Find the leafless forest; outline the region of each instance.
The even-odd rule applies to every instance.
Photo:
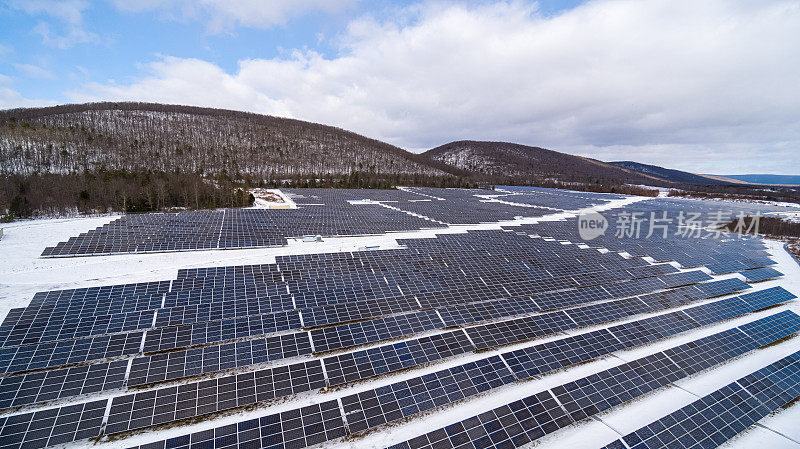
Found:
[[[139,103],[99,103],[4,111],[0,112],[0,167],[3,183],[0,208],[9,209],[17,216],[26,216],[35,211],[57,213],[62,209],[76,208],[81,211],[116,209],[132,211],[157,210],[169,207],[194,208],[244,205],[250,199],[237,191],[255,185],[326,185],[344,187],[388,187],[398,184],[454,186],[467,185],[462,171],[434,162],[385,143],[332,127],[294,120],[224,110]]]
[[[294,120],[223,110],[149,104],[129,103],[113,104],[101,103],[3,112],[0,116],[3,126],[0,142],[0,155],[5,173],[27,174],[48,172],[55,173],[82,172],[104,168],[108,170],[183,172],[211,175],[226,173],[236,178],[248,175],[255,179],[284,179],[299,175],[350,174],[356,172],[407,175],[442,176],[449,173],[421,157],[385,143],[332,127]]]

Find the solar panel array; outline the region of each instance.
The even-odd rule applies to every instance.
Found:
[[[750,351],[760,346],[736,328],[670,349],[673,353],[683,353],[698,349],[716,356],[712,363],[692,361],[678,365],[664,353],[656,353],[533,395],[393,446],[393,448],[449,448],[518,447],[571,424],[648,393],[686,376]],[[341,398],[341,410],[331,410],[332,421],[345,423],[347,434],[354,435],[487,391],[518,381],[498,355]],[[247,426],[259,426],[261,438],[244,440],[237,435],[243,430],[237,426],[227,433],[222,430],[228,426],[153,443],[142,447],[153,448],[189,447],[196,441],[206,441],[209,447],[219,447],[251,441],[254,447],[304,447],[302,443],[288,444],[280,433],[270,432],[272,439],[263,438],[264,427],[259,420],[280,418],[267,417],[249,421]],[[732,333],[740,334],[743,344],[734,350],[729,343]],[[772,341],[785,337],[791,331],[777,330],[771,335]],[[800,323],[800,316],[792,314],[796,322]],[[224,435],[232,435],[229,439],[219,438]],[[326,440],[320,435],[318,443]]]
[[[780,287],[755,288],[747,283],[776,276],[762,242],[752,239],[691,242],[672,237],[668,242],[602,239],[609,252],[558,242],[570,236],[563,221],[507,229],[439,235],[435,238],[399,240],[400,249],[282,256],[272,264],[184,269],[173,280],[37,293],[28,307],[12,309],[0,326],[0,447],[42,447],[91,439],[126,438],[132,430],[158,440],[157,431],[251,409],[253,419],[148,444],[147,449],[182,447],[273,447],[298,448],[361,435],[528,379],[791,301],[796,296]],[[515,447],[664,386],[800,332],[800,316],[786,310],[761,313],[757,319],[534,395],[404,442],[397,447]],[[518,188],[490,191],[412,188],[394,191],[293,189],[288,192],[303,209],[372,207],[409,217],[414,210],[437,211],[433,223],[490,221],[605,203],[619,196]],[[275,415],[264,407],[274,401],[292,401],[295,395],[307,395],[316,405],[293,407]],[[253,241],[236,237],[264,224],[256,221],[218,238],[218,245],[248,245]],[[668,260],[693,268],[712,267],[712,273],[741,272],[748,282],[736,278],[716,279],[699,269],[677,270]],[[153,238],[169,240],[177,228],[154,231]],[[366,197],[374,204],[349,204]],[[558,239],[529,238],[528,232]],[[355,229],[344,223],[337,233]],[[385,375],[404,371],[399,380]],[[536,207],[507,205],[490,199]]]
[[[323,358],[322,363],[316,360],[210,380],[201,381],[113,398],[107,434],[248,405],[288,395],[365,379],[386,372],[407,368],[437,359],[433,357],[417,358],[416,365],[403,356],[402,349],[415,346],[414,341],[397,343],[377,350],[362,351]],[[460,366],[456,372],[488,373],[493,369],[502,371],[503,375],[490,381],[481,381],[481,385],[495,387],[513,380],[507,373],[512,373],[514,379],[522,379],[609,354],[614,351],[643,342],[621,344],[624,334],[614,328],[613,333],[606,330],[595,331],[503,354],[498,358],[489,358],[472,368],[468,365]],[[661,316],[662,332],[655,338],[664,338],[701,325],[682,313]],[[771,321],[762,323],[761,327],[772,330],[781,325],[796,332],[799,323],[793,314],[785,313]],[[441,358],[477,349],[464,339],[460,344],[450,335],[450,342],[462,346],[459,350],[437,356]],[[739,314],[750,312],[757,307],[739,299]],[[777,302],[792,297],[780,289],[772,292]],[[656,328],[652,320],[641,320],[630,325]],[[420,353],[425,353],[425,343],[431,339],[423,336]],[[691,314],[708,307],[703,305],[686,311]],[[395,363],[405,358],[407,363],[389,366],[396,354]],[[683,327],[675,325],[676,320],[687,322]],[[485,391],[476,386],[473,392]],[[432,384],[422,377],[427,387]]]
[[[242,248],[286,245],[287,238],[307,235],[340,236],[381,234],[393,231],[405,231],[440,227],[451,224],[471,224],[512,220],[518,217],[537,217],[565,210],[573,211],[592,206],[603,205],[622,196],[526,187],[502,187],[497,190],[465,189],[443,189],[414,187],[400,190],[328,189],[283,189],[299,207],[295,209],[235,209],[138,214],[126,215],[108,224],[45,249],[41,256],[54,257],[142,252],[180,251],[225,248]],[[646,213],[667,210],[675,211],[692,207],[708,212],[710,206],[688,200],[666,200],[650,201],[650,206],[637,204],[637,210]],[[735,206],[753,213],[750,206]],[[758,210],[772,210],[766,204]]]
[[[686,268],[705,266],[715,275],[766,267],[775,264],[768,256],[760,240],[747,236],[741,238],[707,230],[706,226],[711,226],[719,212],[733,220],[739,213],[753,208],[745,204],[731,203],[708,204],[695,201],[658,199],[641,201],[631,206],[604,212],[609,227],[605,234],[589,241],[584,241],[579,234],[577,218],[555,221],[549,221],[505,228],[512,231],[564,241],[587,244],[594,247],[623,252],[636,256],[648,256],[658,261],[676,261]],[[638,230],[632,225],[619,222],[621,213],[637,216],[639,221]],[[695,224],[688,223],[690,213],[700,217]],[[666,216],[667,222],[657,221]],[[681,225],[681,215],[685,221]]]
[[[749,338],[742,330],[734,328],[708,337],[652,354],[518,400],[392,446],[393,449],[518,447],[536,440],[555,431],[642,396],[680,379],[736,357],[759,347],[759,343]],[[792,330],[774,329],[767,341],[773,342],[792,334]],[[796,389],[785,394],[784,398],[800,392]],[[706,359],[696,355],[701,354],[714,356]],[[800,321],[800,316],[792,314],[795,322]]]
[[[129,214],[102,226],[45,249],[41,256],[48,257],[81,256],[107,254],[280,246],[287,244],[287,238],[308,235],[336,236],[367,235],[441,227],[447,224],[470,224],[514,219],[519,216],[538,217],[565,208],[604,203],[602,199],[586,199],[586,195],[555,194],[540,190],[520,191],[515,194],[502,193],[501,198],[513,197],[526,207],[498,202],[489,202],[481,196],[497,192],[484,190],[409,188],[405,190],[313,189],[284,189],[286,194],[299,206],[295,209],[228,209],[166,213]]]
[[[296,209],[271,210],[267,209],[232,209],[167,213],[131,214],[125,215],[103,226],[47,248],[42,253],[43,257],[198,250],[211,249],[281,246],[287,244],[287,238],[308,235],[334,236],[383,234],[392,231],[402,231],[441,227],[441,224],[374,204],[352,204],[341,202],[323,206],[303,206]]]
[[[454,224],[472,224],[510,220],[520,217],[537,217],[552,213],[561,211],[561,208],[555,209],[549,206],[553,204],[553,199],[543,194],[513,195],[514,198],[524,198],[528,201],[509,204],[511,195],[503,194],[499,192],[475,189],[442,189],[413,187],[406,190],[425,196],[425,200],[413,199],[401,199],[393,201],[386,201],[382,203],[405,212],[421,215],[441,223]],[[496,201],[491,199],[500,199]]]
[[[648,425],[628,434],[623,437],[626,447],[633,449],[653,449],[667,447],[706,448],[718,447],[774,411],[787,404],[800,396],[800,352],[796,352],[755,372],[741,378]],[[620,447],[621,442],[618,440],[606,446],[606,448]]]

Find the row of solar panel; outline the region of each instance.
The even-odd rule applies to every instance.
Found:
[[[787,301],[795,296],[780,288],[773,288],[765,291],[694,307],[681,312],[653,317],[613,327],[608,330],[596,331],[502,354],[504,358],[518,377],[529,377],[570,364],[579,363],[616,350],[662,338],[693,328]],[[240,375],[236,379],[236,384],[247,384],[255,377],[257,395],[253,399],[249,393],[237,394],[236,404],[246,404],[252,400],[261,401],[284,395],[323,387],[327,383],[321,374],[324,363],[328,386],[334,386],[476,350],[461,330],[436,335],[350,353],[326,357],[320,361],[307,362]],[[124,361],[108,364],[16,376],[0,379],[0,407],[17,406],[122,387],[127,365]],[[180,387],[191,391],[201,385],[209,386],[216,380]],[[136,385],[156,379],[134,379],[128,385]],[[166,392],[173,392],[175,388],[167,388]]]
[[[6,334],[5,346],[12,346],[16,343],[35,344],[43,340],[51,342],[82,336],[100,335],[110,333],[148,329],[145,345],[145,352],[154,352],[270,333],[300,328],[300,321],[296,312],[244,316],[227,320],[207,321],[202,318],[210,317],[210,306],[206,306],[207,315],[186,318],[185,308],[160,309],[156,311],[144,311],[106,316],[55,320],[53,314],[38,314],[36,319],[4,327]],[[386,314],[408,311],[420,308],[419,302],[415,298],[401,297],[380,302],[376,300],[355,302],[342,305],[301,311],[304,325],[310,326],[369,318],[377,313]],[[653,280],[630,281],[610,287],[618,290],[617,295],[622,296],[635,293],[632,286],[639,283],[639,291],[643,291],[646,284],[662,287],[711,279],[700,272],[678,273]],[[525,300],[530,307],[519,306],[503,315],[499,312],[483,315],[489,318],[525,313],[542,309],[535,301],[544,302],[542,294],[529,301]],[[606,294],[592,296],[588,288],[571,291],[572,302],[600,300],[612,297],[601,287],[599,291]],[[638,276],[671,270],[671,265],[660,265],[626,270],[625,276]],[[561,292],[555,298],[549,297],[546,305],[569,304],[564,298],[567,293]],[[163,327],[177,316],[183,318],[184,325]],[[449,322],[445,319],[447,325],[463,324],[471,321]],[[447,308],[442,311],[444,317],[452,315]],[[457,308],[462,312],[472,309]],[[624,276],[618,273],[610,277]],[[189,310],[198,311],[197,306]],[[510,301],[519,302],[523,300],[517,299]]]
[[[499,356],[491,357],[364,392],[347,396],[341,399],[349,432],[354,433],[402,418],[516,381],[518,379]],[[239,385],[232,379],[228,381],[209,381],[191,386],[177,387],[113,398],[105,433],[109,434],[179,420],[178,409],[187,417],[246,404],[255,400],[257,379],[254,374],[251,379],[244,378]],[[685,375],[694,373],[800,330],[800,317],[787,311],[665,351],[666,359],[679,367]],[[579,407],[580,398],[569,395],[569,389],[557,387],[553,391],[572,418],[578,420],[595,413],[594,405]],[[260,376],[258,384],[262,389],[278,382],[288,382],[291,376],[288,370],[275,376]],[[18,422],[26,422],[25,416],[30,416],[30,423],[38,422],[35,412],[16,418],[9,434],[0,429],[0,436],[15,436]],[[92,413],[85,418],[78,418],[77,428],[87,429],[96,424],[96,416]],[[318,368],[294,376],[302,378],[316,377],[317,382],[322,382],[322,370]],[[66,415],[60,411],[43,414],[48,418]],[[585,387],[579,394],[586,395]]]
[[[606,307],[609,312],[607,318],[599,315],[594,324],[623,316],[650,311],[659,310],[663,307],[657,302],[647,303],[621,299],[610,306],[585,306],[565,311],[552,312],[467,328],[467,333],[478,348],[492,347],[578,327],[580,322],[586,324],[591,312],[597,312],[599,308]],[[411,314],[395,316],[369,321],[353,323],[313,330],[310,332],[316,353],[350,347],[391,338],[395,338],[447,326],[436,311],[424,311]],[[751,288],[747,284],[737,279],[729,279],[715,282],[682,288],[681,293],[690,295],[694,299],[708,298]]]
[[[654,354],[520,400],[395,446],[399,448],[438,447],[494,447],[519,446],[565,426],[650,392],[669,383],[745,353],[760,345],[752,340],[742,347],[734,348],[730,343],[732,332],[744,335],[736,329],[671,349],[676,356],[689,352],[695,357],[684,357],[676,364],[664,353]],[[341,398],[342,410],[336,416],[334,401],[330,401],[332,428],[343,429],[331,438],[358,433],[506,384],[516,380],[496,355],[479,363],[474,362],[455,369],[447,369],[415,379],[405,381]],[[322,425],[310,426],[302,432],[288,432],[267,423],[280,423],[286,418],[281,414],[144,445],[141,449],[160,449],[204,446],[212,448],[244,445],[256,447],[297,448],[330,440]],[[697,351],[714,356],[714,363],[697,363]],[[776,328],[771,341],[786,337],[788,331]],[[302,410],[295,410],[293,416],[302,415]],[[800,327],[800,317],[795,315],[795,320]]]
[[[763,268],[759,268],[746,270],[739,273],[746,278],[748,282],[758,282],[773,279],[784,275],[773,268],[769,267],[765,267]]]
[[[70,305],[78,303],[79,307],[57,307],[51,311],[49,317],[45,312],[39,321],[49,322],[56,318],[69,317],[73,319],[79,317],[98,315],[100,311],[90,305],[97,304],[86,297],[86,289],[79,289],[74,292],[74,298],[64,296],[65,292],[58,294],[58,301],[66,300]],[[212,290],[207,292],[189,290],[168,292],[165,304],[168,307],[180,304],[192,303],[192,296],[201,296],[200,300],[209,300],[230,298],[231,294],[226,291]],[[135,310],[151,309],[159,307],[158,298],[154,296],[149,298],[140,298],[133,304],[129,301],[120,301],[117,307],[105,307],[101,310],[107,314],[111,312],[110,308],[115,310],[122,309],[126,311]],[[232,296],[240,296],[260,298],[264,296],[255,291],[246,291],[239,293],[233,291]],[[289,296],[276,301],[280,308],[289,307]],[[298,307],[306,307],[317,304],[304,302],[304,299],[295,297],[295,303],[299,302]],[[536,285],[524,286],[531,291],[520,291],[521,294],[530,293],[540,290]],[[29,315],[37,311],[33,306],[25,312]],[[355,300],[355,292],[348,297],[342,300]],[[38,303],[37,299],[46,295],[38,294],[33,302]],[[479,281],[473,281],[484,288],[485,284]],[[57,296],[54,294],[47,294],[48,299]],[[556,284],[550,288],[558,288]],[[43,311],[48,312],[49,308]],[[359,292],[363,295],[363,291]],[[397,294],[392,291],[390,293]]]
[[[167,214],[126,215],[108,224],[45,249],[41,256],[48,257],[163,251],[285,245],[287,237],[312,234],[331,235],[359,235],[382,234],[389,231],[412,230],[443,226],[432,221],[373,204],[349,205],[347,201],[322,207],[302,207],[290,210],[236,209],[209,211],[190,211]]]
[[[800,397],[800,352],[796,352],[755,372],[741,378],[635,431],[630,433],[606,446],[607,449],[654,449],[666,447],[707,448],[719,447],[772,412]]]
[[[782,339],[800,329],[796,315],[792,314],[795,325],[790,330],[770,322],[769,317],[739,328],[723,332],[655,354],[644,357],[496,408],[478,415],[392,446],[392,449],[403,449],[519,447],[572,424],[634,399],[682,378],[699,372],[764,345]],[[769,327],[772,333],[762,333],[760,342],[753,340],[745,334],[751,327]]]

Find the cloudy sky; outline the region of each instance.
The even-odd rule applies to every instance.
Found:
[[[0,108],[107,100],[134,100],[228,108],[296,118],[338,126],[418,152],[457,139],[500,140],[534,145],[605,160],[633,160],[697,172],[725,174],[750,173],[800,174],[800,1],[662,0],[401,2],[381,0],[0,0]]]

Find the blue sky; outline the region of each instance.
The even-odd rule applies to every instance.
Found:
[[[380,0],[362,1],[345,1],[331,11],[324,11],[313,7],[274,23],[268,21],[261,25],[231,25],[218,30],[209,28],[210,19],[202,14],[184,16],[174,9],[134,11],[117,8],[113,2],[97,1],[54,2],[46,1],[12,1],[3,2],[0,12],[0,44],[4,50],[0,58],[0,73],[13,78],[13,88],[27,98],[36,98],[59,103],[72,102],[66,92],[83,83],[114,81],[123,82],[135,79],[141,72],[139,65],[163,55],[211,61],[228,71],[236,71],[238,60],[278,57],[293,49],[309,48],[326,56],[334,56],[338,49],[330,44],[347,26],[351,18],[367,15],[385,17],[405,7],[413,6],[417,2]],[[69,36],[70,24],[59,17],[45,12],[52,3],[72,4],[82,19],[81,29],[92,36],[87,42],[77,39],[61,44],[46,41],[36,27],[45,23],[53,34],[64,37]],[[542,14],[554,14],[575,6],[581,2],[549,0],[537,3]],[[42,11],[30,12],[26,4],[41,4]],[[33,69],[19,65],[32,66],[41,69],[41,73],[30,73]]]
[[[609,160],[632,159],[691,171],[721,173],[754,172],[793,174],[800,172],[800,2],[724,1],[691,2],[646,0],[542,1],[406,2],[342,0],[148,0],[130,1],[41,0],[0,0],[0,108],[105,100],[138,100],[220,107],[293,117],[343,127],[417,152],[456,139],[506,140]]]

